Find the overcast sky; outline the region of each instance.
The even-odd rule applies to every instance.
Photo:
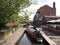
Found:
[[[60,5],[59,7],[60,3],[60,0],[37,0],[38,5],[32,5],[28,8],[30,9],[34,9],[32,10],[36,9],[35,10],[39,8],[44,5],[49,5],[51,8],[53,6],[53,2],[57,3],[56,4],[56,15],[60,15]]]

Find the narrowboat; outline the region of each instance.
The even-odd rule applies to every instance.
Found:
[[[42,43],[43,41],[42,37],[40,33],[40,32],[33,28],[36,28],[34,27],[30,28],[32,27],[28,27],[25,31],[25,32],[27,35],[27,36],[30,40],[31,41],[37,43]]]

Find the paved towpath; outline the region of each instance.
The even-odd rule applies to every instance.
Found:
[[[4,44],[0,44],[1,45],[15,45],[15,44],[21,36],[22,36],[25,29],[26,28],[19,28],[18,30],[11,35],[6,39],[5,38],[6,42]]]
[[[54,33],[50,32],[46,30],[42,31],[53,41],[58,45],[60,45],[60,35],[58,35]]]

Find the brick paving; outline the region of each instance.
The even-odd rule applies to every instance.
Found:
[[[26,28],[19,28],[19,29],[7,38],[6,38],[4,43],[0,44],[1,45],[14,45],[23,34],[25,29]]]

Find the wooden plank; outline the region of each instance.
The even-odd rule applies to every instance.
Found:
[[[48,37],[48,35],[47,37],[43,31],[40,31],[41,34],[46,41],[51,45],[58,45],[54,42]]]

